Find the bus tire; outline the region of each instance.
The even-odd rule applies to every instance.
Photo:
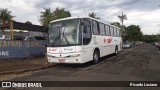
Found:
[[[114,56],[115,54],[115,56],[118,55],[118,47],[116,45],[115,50]]]
[[[100,56],[98,51],[96,49],[93,54],[93,63],[96,64],[99,62]]]

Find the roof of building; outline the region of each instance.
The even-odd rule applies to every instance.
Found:
[[[24,23],[13,21],[13,29],[26,30],[31,31],[44,32],[48,32],[48,27],[47,27],[36,25],[25,23]],[[2,29],[6,28],[10,28],[9,25],[6,25],[1,27]]]

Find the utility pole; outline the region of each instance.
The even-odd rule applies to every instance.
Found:
[[[13,39],[13,34],[14,36],[13,31],[13,20],[11,20],[10,23],[10,35],[12,41]]]

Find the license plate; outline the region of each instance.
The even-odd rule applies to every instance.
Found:
[[[61,63],[65,62],[65,59],[59,59],[60,64]]]

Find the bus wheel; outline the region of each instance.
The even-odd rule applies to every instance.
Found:
[[[99,53],[96,49],[93,54],[93,63],[96,64],[98,63],[100,58],[99,59],[100,55],[99,57]]]
[[[115,47],[115,53],[114,54],[115,56],[118,55],[118,47]]]

